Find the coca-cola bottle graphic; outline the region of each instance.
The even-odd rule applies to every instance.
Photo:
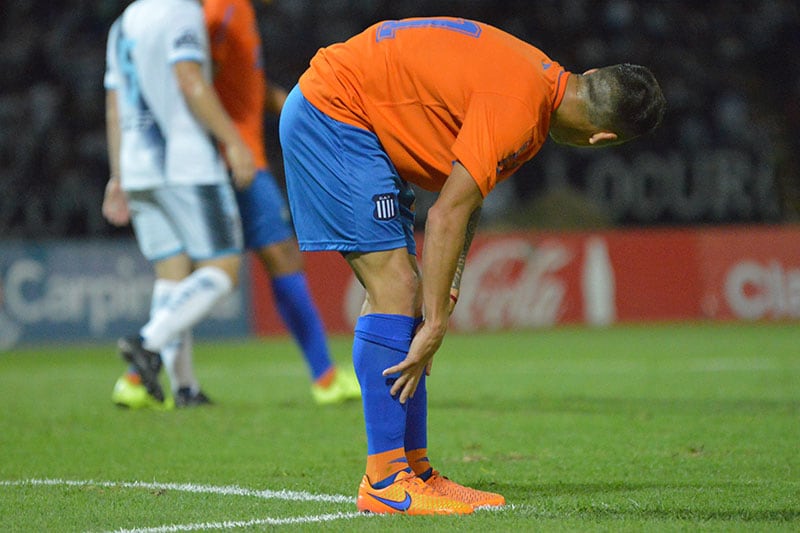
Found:
[[[584,247],[584,257],[582,275],[582,286],[584,317],[586,323],[593,326],[607,326],[616,322],[615,278],[613,268],[610,259],[607,245],[604,239],[600,237],[589,237],[586,241]]]

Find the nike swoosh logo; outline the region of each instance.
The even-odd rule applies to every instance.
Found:
[[[543,70],[546,70],[550,68],[552,64],[551,62],[542,62],[542,66]]]
[[[402,501],[398,501],[382,498],[374,494],[370,494],[371,497],[384,504],[398,511],[404,512],[410,508],[412,501],[411,497],[408,492],[405,492],[405,497]]]

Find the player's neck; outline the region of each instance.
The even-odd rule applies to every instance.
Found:
[[[563,97],[559,106],[554,112],[551,118],[551,127],[559,129],[566,128],[573,128],[577,126],[582,126],[586,121],[586,104],[584,100],[580,95],[580,91],[582,83],[582,76],[575,74],[571,74],[567,79],[567,85]]]

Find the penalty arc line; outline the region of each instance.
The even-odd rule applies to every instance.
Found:
[[[333,503],[355,503],[355,498],[343,495],[315,494],[303,491],[275,490],[255,490],[234,486],[214,486],[185,483],[129,482],[122,482],[87,480],[41,479],[35,478],[24,480],[0,480],[0,486],[61,486],[80,487],[85,486],[159,490],[170,490],[195,493],[216,494],[228,496],[240,496],[291,501],[309,501]],[[281,518],[267,518],[242,521],[229,521],[205,523],[167,525],[149,528],[123,529],[113,530],[117,533],[158,533],[220,529],[241,528],[262,525],[285,525],[322,522],[371,516],[360,513],[337,512],[319,515]]]

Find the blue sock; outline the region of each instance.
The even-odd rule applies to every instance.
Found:
[[[426,376],[423,374],[415,392],[414,396],[407,401],[407,415],[405,439],[404,444],[406,450],[418,450],[427,448],[427,417],[428,411],[426,383]],[[414,322],[414,332],[422,321],[422,319],[418,317]]]
[[[304,272],[297,272],[272,279],[271,283],[278,311],[290,332],[299,345],[314,381],[320,377],[333,366],[328,347],[326,334],[324,327],[310,293]]]
[[[403,315],[372,314],[359,317],[356,327],[353,348],[353,360],[355,371],[361,386],[363,407],[367,436],[368,454],[372,455],[404,447],[407,403],[403,404],[389,393],[392,384],[399,374],[392,377],[382,375],[383,370],[400,362],[406,357],[412,338],[414,319]]]

